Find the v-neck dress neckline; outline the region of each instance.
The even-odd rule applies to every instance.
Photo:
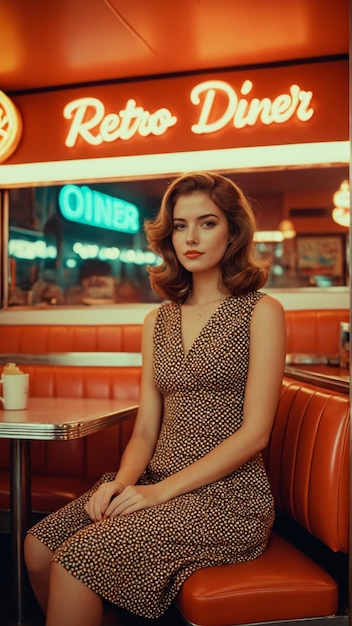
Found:
[[[225,296],[219,303],[210,316],[204,324],[196,336],[190,347],[188,351],[185,350],[182,331],[183,327],[182,311],[181,309],[182,305],[177,303],[176,307],[178,318],[177,330],[178,334],[178,342],[180,346],[184,358],[187,359],[197,346],[199,341],[201,341],[202,337],[204,333],[213,322],[213,320],[221,310],[224,304],[228,299],[234,296]]]

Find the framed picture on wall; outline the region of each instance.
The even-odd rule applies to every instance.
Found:
[[[297,252],[297,269],[299,274],[303,276],[327,276],[344,279],[346,269],[345,254],[345,240],[343,235],[305,235],[303,236],[297,236],[296,240]]]

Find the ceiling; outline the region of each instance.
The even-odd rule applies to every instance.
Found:
[[[129,80],[151,76],[267,64],[298,62],[316,58],[348,56],[349,50],[349,0],[175,0],[57,0],[0,0],[0,88],[9,95],[33,90],[106,81]],[[308,189],[318,184],[329,188],[346,175],[346,168],[332,171],[281,171],[273,173],[262,172],[255,175],[242,173],[239,181],[254,192],[269,193],[271,189],[297,188],[297,179]],[[165,181],[145,181],[144,192],[158,195],[164,191]]]
[[[194,71],[292,61],[327,56],[349,54],[349,0],[175,0],[59,0],[0,0],[0,88],[9,94],[20,91],[48,87]]]

